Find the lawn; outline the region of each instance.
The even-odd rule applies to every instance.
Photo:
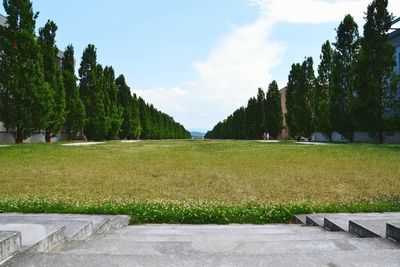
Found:
[[[167,206],[171,209],[197,203],[204,208],[215,206],[231,207],[258,206],[267,207],[281,205],[288,207],[329,207],[348,207],[336,210],[346,210],[357,205],[364,207],[355,210],[369,209],[365,203],[385,203],[384,208],[389,202],[390,210],[399,209],[400,189],[400,145],[340,144],[324,146],[299,145],[288,142],[269,144],[252,141],[189,141],[144,141],[136,143],[123,143],[115,141],[99,145],[83,147],[64,147],[59,144],[33,144],[0,148],[0,210],[14,211],[36,211],[26,203],[42,203],[38,211],[63,211],[75,211],[72,207],[84,207],[95,212],[114,212],[122,211],[129,205],[155,205]],[[65,209],[66,202],[71,206]]]

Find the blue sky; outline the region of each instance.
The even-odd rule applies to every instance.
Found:
[[[291,64],[302,61],[305,56],[313,56],[318,65],[320,46],[327,39],[334,41],[336,27],[345,14],[351,13],[362,27],[363,22],[362,17],[370,0],[195,0],[191,1],[179,0],[113,0],[33,0],[34,10],[41,12],[36,27],[42,27],[48,19],[54,20],[59,28],[57,35],[57,45],[63,50],[70,42],[74,45],[78,65],[84,48],[90,43],[96,44],[99,63],[113,66],[117,74],[124,74],[133,92],[138,94],[161,110],[171,115],[189,129],[207,130],[211,128],[241,105],[245,105],[249,97],[254,96],[258,87],[267,88],[269,82],[275,79],[281,88],[285,85]],[[390,11],[400,10],[400,1],[390,0]],[[4,15],[3,7],[0,11]]]

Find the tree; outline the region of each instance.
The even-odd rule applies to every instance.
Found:
[[[51,92],[48,84],[44,81],[43,68],[43,61],[35,34],[35,26],[38,13],[33,13],[32,4],[29,0],[4,0],[3,3],[5,12],[7,13],[7,23],[6,27],[0,26],[0,104],[0,120],[4,122],[7,129],[16,136],[16,143],[22,143],[26,136],[37,130],[45,129],[48,125],[49,113],[51,109]]]
[[[139,102],[137,97],[136,94],[133,94],[132,97],[132,123],[133,133],[132,138],[135,139],[139,139],[141,135],[142,130],[141,126],[140,115]]]
[[[299,138],[301,134],[295,118],[295,94],[298,89],[299,84],[302,74],[302,69],[301,65],[297,63],[298,64],[292,64],[292,66],[288,77],[288,81],[286,93],[286,103],[287,113],[285,114],[290,136]]]
[[[65,121],[65,92],[60,66],[57,60],[58,49],[55,44],[55,41],[57,26],[54,22],[49,20],[43,28],[39,29],[39,35],[38,40],[43,58],[44,79],[48,83],[51,94],[49,101],[50,105],[47,125],[45,129],[45,136],[46,142],[51,142],[51,138],[59,133]]]
[[[357,53],[358,55],[359,45],[359,40],[358,27],[351,15],[346,15],[344,19],[340,24],[337,30],[336,43],[334,43],[335,49],[333,56],[332,83],[330,98],[330,108],[331,106],[330,117],[333,131],[337,131],[352,142],[353,142],[355,129],[354,120],[354,97],[355,93],[354,88],[354,66]]]
[[[315,76],[313,66],[313,59],[309,56],[302,64],[303,73],[304,77],[303,78],[303,82],[299,88],[298,94],[296,96],[296,100],[298,110],[296,114],[297,118],[296,119],[301,130],[302,136],[306,137],[310,140],[314,129],[312,122],[312,113],[313,115],[312,106],[312,96],[314,91],[315,85]]]
[[[121,107],[118,102],[118,91],[117,87],[115,83],[115,75],[114,71],[112,67],[107,67],[107,65],[104,69],[103,73],[105,85],[105,90],[104,94],[105,102],[105,115],[107,119],[107,139],[112,139],[110,140],[116,139],[121,129],[122,121],[123,123],[122,115],[123,111]]]
[[[258,137],[256,120],[257,112],[257,99],[253,97],[249,99],[248,104],[246,110],[246,120],[247,124],[246,125],[247,131],[246,137],[247,135],[247,139],[257,139]]]
[[[65,91],[66,106],[65,109],[65,129],[67,133],[67,140],[71,141],[73,136],[82,131],[85,123],[85,108],[81,99],[80,98],[79,89],[77,85],[77,78],[75,75],[75,68],[74,49],[72,45],[68,45],[64,52],[64,57],[62,65],[62,72]]]
[[[313,97],[313,122],[315,130],[322,133],[331,140],[332,136],[332,128],[330,116],[330,97],[332,83],[333,57],[333,51],[330,42],[326,41],[322,46],[320,59],[322,59],[318,67],[318,76]]]
[[[118,91],[118,102],[122,109],[122,121],[121,130],[119,134],[120,139],[132,139],[134,135],[134,124],[133,103],[133,98],[129,87],[126,83],[124,75],[120,75],[115,81]]]
[[[255,114],[256,137],[257,139],[262,136],[262,134],[266,129],[265,102],[265,94],[262,88],[258,88],[257,98],[257,102]]]
[[[312,116],[312,99],[315,83],[315,77],[313,67],[313,59],[310,57],[305,59],[302,65],[298,64],[293,64],[288,80],[288,88],[286,93],[287,109],[288,111],[286,117],[290,135],[299,138],[302,136],[310,139],[313,131]]]
[[[142,131],[140,137],[142,139],[150,139],[151,131],[149,108],[146,104],[144,100],[140,97],[139,96],[138,100],[140,115],[140,124]]]
[[[272,81],[269,86],[266,98],[266,120],[267,130],[273,138],[278,138],[279,134],[281,134],[283,126],[283,116],[282,112],[281,99],[278,86],[276,81]]]
[[[104,140],[108,132],[108,127],[105,111],[105,83],[103,73],[103,69],[101,65],[97,63],[97,55],[95,46],[90,44],[84,51],[79,71],[80,83],[80,95],[85,107],[87,121],[85,125],[84,131],[88,138],[94,140]]]
[[[387,130],[385,112],[393,107],[397,100],[396,87],[397,82],[393,74],[393,68],[396,64],[394,47],[389,43],[388,32],[392,25],[393,17],[387,10],[388,0],[374,0],[368,7],[366,15],[366,22],[364,26],[364,36],[361,41],[361,47],[356,68],[357,77],[355,82],[356,96],[355,113],[358,127],[369,132],[371,136],[378,137],[380,143],[383,143],[385,131]]]

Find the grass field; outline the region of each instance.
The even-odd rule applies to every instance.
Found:
[[[189,209],[195,213],[193,205],[203,208],[198,214],[211,207],[254,207],[260,205],[267,213],[266,207],[283,207],[287,213],[297,212],[286,208],[313,210],[319,206],[323,210],[345,210],[367,210],[375,206],[372,210],[400,209],[400,146],[360,144],[342,144],[323,146],[300,145],[289,142],[269,144],[252,141],[145,141],[137,143],[123,143],[115,141],[99,145],[84,147],[64,147],[59,144],[35,144],[18,146],[0,147],[0,210],[13,211],[55,211],[124,212],[129,206],[137,212],[148,212],[152,209],[178,209]],[[154,222],[162,220],[154,218],[145,222]],[[165,218],[162,222],[171,222]]]

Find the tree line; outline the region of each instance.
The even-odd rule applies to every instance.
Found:
[[[368,7],[366,12],[363,37],[359,37],[358,26],[351,15],[346,15],[336,30],[336,41],[332,45],[328,40],[323,44],[321,50],[320,63],[315,74],[314,69],[314,63],[311,57],[306,58],[302,63],[293,64],[289,73],[286,94],[286,107],[288,112],[284,115],[291,137],[299,139],[303,137],[311,139],[313,132],[320,132],[331,141],[333,132],[337,132],[353,143],[355,131],[366,132],[382,143],[386,135],[400,130],[400,118],[399,77],[393,69],[396,65],[395,48],[389,43],[389,33],[394,17],[387,10],[388,0],[374,0]],[[254,98],[249,101],[247,108],[241,108],[223,122],[218,123],[212,131],[207,134],[208,138],[238,138],[253,139],[261,136],[263,130],[256,124],[246,124],[247,130],[251,134],[241,135],[233,134],[226,132],[236,128],[239,114],[247,114],[245,119],[249,122],[259,122],[260,112],[252,112],[252,106],[259,102]],[[264,125],[269,125],[267,120]]]
[[[217,124],[213,129],[213,130],[206,133],[205,138],[220,139],[261,139],[262,133],[267,132],[274,138],[278,137],[282,130],[283,118],[280,93],[276,81],[272,81],[269,85],[266,95],[262,88],[258,89],[257,97],[250,98],[246,107],[241,107],[238,109],[224,121]]]
[[[16,143],[22,143],[25,138],[36,132],[44,132],[46,142],[50,142],[52,137],[59,135],[61,131],[67,132],[67,140],[71,140],[79,134],[93,140],[132,139],[190,138],[190,133],[170,116],[158,110],[153,105],[146,103],[142,98],[131,93],[123,75],[116,77],[112,66],[103,66],[97,62],[97,54],[95,46],[91,44],[84,51],[78,72],[79,78],[75,73],[74,47],[70,45],[64,50],[64,56],[61,66],[57,59],[58,49],[56,45],[57,24],[49,20],[36,36],[35,31],[38,14],[33,11],[31,0],[4,0],[3,4],[7,20],[7,26],[0,26],[0,119],[3,123],[7,131],[15,136]]]

